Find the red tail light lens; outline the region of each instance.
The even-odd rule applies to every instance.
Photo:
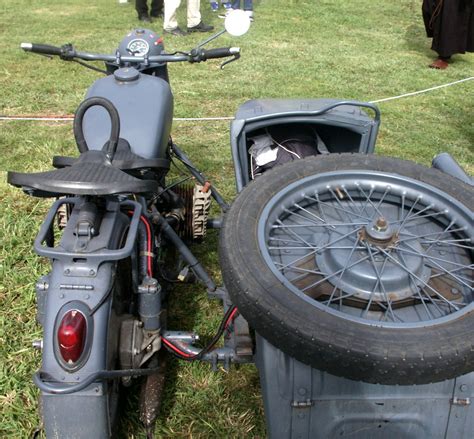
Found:
[[[72,365],[79,360],[84,349],[87,333],[87,326],[85,317],[79,310],[69,310],[63,317],[59,325],[57,334],[59,351],[64,361],[70,365]]]

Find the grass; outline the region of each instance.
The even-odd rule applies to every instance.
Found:
[[[223,36],[213,46],[238,45],[242,47],[242,59],[221,71],[217,61],[196,65],[171,65],[170,73],[175,99],[175,117],[231,116],[244,101],[257,98],[334,97],[364,100],[372,100],[414,91],[472,76],[474,69],[474,54],[455,55],[453,65],[443,72],[426,68],[433,56],[424,34],[419,0],[389,2],[326,0],[256,1],[256,21],[247,35],[239,39]],[[34,320],[34,285],[37,278],[48,271],[48,264],[31,253],[32,242],[50,202],[29,198],[5,184],[5,170],[31,171],[48,169],[53,154],[75,154],[70,123],[0,122],[1,191],[0,232],[0,437],[26,437],[38,425],[37,392],[31,382],[31,374],[39,366],[40,356],[29,346],[42,335]],[[72,41],[78,49],[110,53],[130,28],[138,25],[132,4],[121,5],[112,1],[62,0],[3,0],[0,12],[0,42],[2,63],[0,69],[0,114],[71,114],[80,102],[87,88],[99,75],[74,64],[23,53],[17,48],[22,40],[59,45]],[[170,368],[163,409],[156,428],[157,437],[265,437],[265,428],[257,371],[252,365],[213,374],[205,364],[185,364],[173,361]],[[402,157],[428,165],[436,153],[447,150],[472,173],[474,169],[473,81],[421,95],[380,104],[382,123],[376,149],[379,154]],[[228,142],[228,124],[224,122],[198,123],[174,122],[173,138],[212,179],[229,200],[234,196],[233,171]],[[220,310],[218,304],[208,301],[202,288],[178,288],[170,328],[195,329],[206,335],[211,334],[218,323]],[[219,279],[215,235],[196,251],[211,273]],[[136,417],[136,399],[129,398],[129,413],[122,425],[123,437],[145,437]],[[165,37],[166,50],[189,49],[200,40],[201,35],[191,35],[185,38]],[[203,19],[219,27],[221,23],[202,1]],[[184,25],[184,10],[179,21]],[[152,28],[159,31],[159,24],[153,24]]]

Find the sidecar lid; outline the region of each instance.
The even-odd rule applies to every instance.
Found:
[[[238,108],[235,118],[231,124],[231,147],[235,170],[237,190],[240,192],[251,179],[249,149],[251,145],[250,138],[278,126],[283,127],[290,133],[297,134],[300,127],[304,126],[312,128],[323,141],[330,153],[356,152],[363,153],[373,153],[380,123],[380,111],[374,104],[363,102],[323,98],[318,99],[261,99],[247,101]]]
[[[96,195],[133,194],[157,191],[157,182],[149,180],[141,180],[129,175],[113,166],[103,151],[87,151],[81,155],[77,161],[70,167],[51,171],[36,173],[26,173],[8,172],[7,179],[8,183],[18,187],[22,187],[24,191],[34,196],[47,197],[52,197],[64,195]]]

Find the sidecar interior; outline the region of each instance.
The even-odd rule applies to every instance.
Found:
[[[355,101],[342,101],[335,99],[295,99],[291,100],[275,99],[250,100],[239,107],[234,120],[231,124],[231,146],[238,192],[263,171],[286,161],[311,155],[337,153],[373,153],[380,123],[380,112],[374,104]],[[254,172],[258,166],[260,172]]]
[[[91,150],[83,153],[71,166],[55,170],[37,173],[28,173],[8,172],[7,179],[8,183],[21,188],[30,195],[42,197],[55,197],[65,195],[89,195],[98,196],[118,194],[142,193],[153,192],[157,190],[157,182],[149,180],[142,180],[134,177],[116,168],[108,158],[104,151]]]

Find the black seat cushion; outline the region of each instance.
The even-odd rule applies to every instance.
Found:
[[[157,190],[157,182],[149,180],[141,180],[129,175],[113,166],[104,151],[87,151],[80,156],[72,166],[56,170],[38,173],[25,173],[9,172],[7,178],[8,183],[22,188],[27,192],[37,196],[85,195],[103,195],[139,193],[153,192]]]
[[[124,171],[130,171],[148,168],[169,170],[171,161],[163,158],[156,158],[146,159],[132,152],[128,141],[120,137],[112,162],[113,166]],[[53,166],[56,168],[61,168],[71,166],[80,158],[73,157],[55,156],[53,158]],[[107,143],[102,150],[106,151]]]

